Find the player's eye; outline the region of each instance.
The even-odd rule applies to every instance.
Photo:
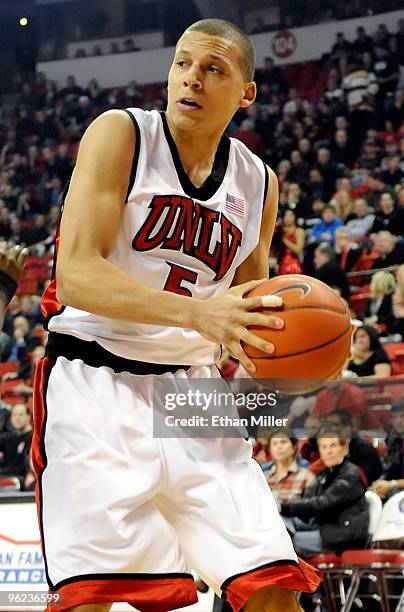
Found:
[[[184,67],[186,64],[185,60],[177,60],[176,64],[181,67]]]
[[[214,73],[221,73],[222,71],[219,67],[214,65],[210,65],[208,68],[208,71]]]

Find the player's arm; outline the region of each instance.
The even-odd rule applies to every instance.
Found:
[[[0,244],[0,331],[3,326],[5,311],[9,303],[15,294],[19,281],[21,277],[25,260],[28,254],[28,250],[19,246],[15,246],[2,241]]]
[[[151,288],[139,282],[107,259],[115,245],[122,217],[135,148],[135,134],[130,117],[122,111],[109,111],[99,117],[89,126],[80,144],[76,167],[73,173],[62,217],[56,272],[58,300],[65,305],[110,318],[142,323],[192,328],[196,330],[206,338],[229,348],[230,352],[238,357],[245,367],[251,369],[252,365],[242,350],[240,344],[241,337],[262,350],[273,350],[273,347],[247,330],[246,325],[263,325],[275,328],[278,318],[269,315],[253,312],[263,305],[263,297],[244,299],[244,295],[261,281],[253,281],[231,289],[221,296],[205,300],[201,300]],[[265,305],[274,305],[279,298],[265,296]],[[257,277],[259,269],[250,278]]]
[[[243,263],[237,268],[235,276],[233,280],[232,286],[236,286],[254,279],[268,277],[269,265],[269,253],[277,216],[279,194],[278,181],[274,172],[267,166],[268,178],[268,189],[264,205],[260,231],[259,242],[257,246]]]

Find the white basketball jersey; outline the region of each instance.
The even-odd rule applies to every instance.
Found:
[[[236,270],[258,244],[263,207],[267,188],[267,173],[263,162],[249,151],[246,146],[237,140],[223,136],[218,148],[211,174],[200,188],[194,187],[183,169],[177,149],[169,131],[164,113],[132,108],[128,110],[135,126],[137,143],[127,200],[115,246],[108,260],[140,282],[155,289],[172,291],[185,295],[205,299],[222,294],[230,287]],[[205,365],[214,363],[220,353],[219,347],[191,329],[136,323],[106,318],[58,303],[56,299],[56,276],[42,299],[42,308],[49,331],[69,334],[84,340],[95,341],[105,349],[123,358],[154,363],[190,365]]]

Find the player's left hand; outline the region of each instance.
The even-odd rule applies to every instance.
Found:
[[[2,241],[0,244],[0,271],[6,274],[14,281],[18,283],[21,277],[25,261],[28,255],[28,249],[19,245],[15,245]]]

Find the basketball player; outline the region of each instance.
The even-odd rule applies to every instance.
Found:
[[[0,243],[0,330],[3,327],[4,317],[6,309],[9,303],[14,296],[17,289],[18,283],[22,275],[25,260],[28,254],[28,250],[17,245],[13,245],[2,240]]]
[[[237,610],[294,611],[300,609],[292,590],[314,591],[320,581],[316,570],[298,560],[258,464],[251,457],[251,444],[242,439],[153,438],[153,381],[164,378],[168,383],[218,377],[215,365],[222,345],[250,371],[254,366],[242,349],[241,340],[270,353],[275,348],[251,333],[246,326],[261,325],[281,330],[282,322],[277,316],[256,312],[261,306],[280,306],[279,297],[244,298],[267,274],[269,248],[276,216],[278,191],[275,175],[241,143],[222,134],[237,109],[252,106],[256,94],[253,47],[242,31],[226,21],[206,20],[190,26],[178,42],[168,79],[167,113],[134,109],[107,112],[95,120],[83,137],[66,200],[59,234],[56,273],[41,303],[50,333],[46,354],[36,372],[33,459],[38,478],[37,500],[45,566],[50,589],[61,594],[63,605],[49,605],[47,611],[105,612],[113,601],[126,601],[142,611],[158,612],[183,607],[197,601],[189,565]]]

